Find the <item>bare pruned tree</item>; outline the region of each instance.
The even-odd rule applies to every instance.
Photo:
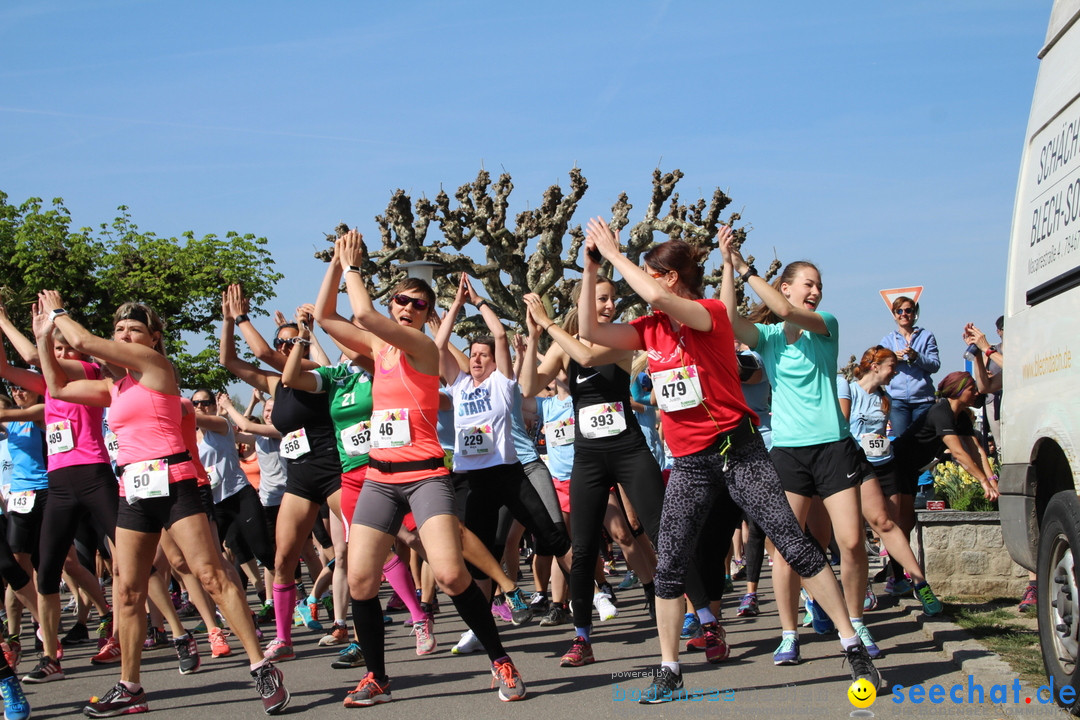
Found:
[[[493,184],[487,170],[481,170],[474,182],[458,187],[453,200],[441,189],[433,202],[422,196],[416,203],[400,188],[393,195],[384,214],[375,217],[383,246],[365,256],[364,272],[374,299],[382,297],[407,274],[403,262],[422,261],[437,263],[436,290],[441,306],[449,306],[457,289],[456,275],[462,271],[481,282],[492,306],[500,316],[519,328],[525,328],[524,294],[531,291],[543,297],[553,317],[562,317],[573,305],[570,294],[582,271],[580,257],[585,238],[581,223],[571,225],[571,220],[589,185],[578,168],[569,172],[569,192],[556,185],[549,186],[537,208],[518,213],[511,228],[507,226],[509,199],[514,187],[510,175],[504,172]],[[732,200],[718,187],[707,202],[703,197],[688,206],[681,203],[675,186],[685,175],[678,169],[666,174],[658,169],[653,172],[652,193],[643,217],[620,237],[623,252],[636,263],[658,240],[679,239],[695,245],[716,249],[716,233],[721,224],[734,226],[742,219],[737,212],[720,219]],[[621,278],[616,283],[620,298],[615,317],[633,318],[646,310],[641,300]],[[623,192],[613,206],[609,225],[618,232],[629,226],[632,204]],[[456,330],[462,337],[472,337],[485,331],[478,317],[461,322]],[[721,266],[705,273],[706,289],[718,294]],[[779,270],[780,262],[774,259],[764,277],[770,280]],[[741,247],[748,230],[743,226],[736,228],[736,243]],[[343,224],[326,238],[331,242],[349,228]],[[741,282],[737,281],[741,310],[747,310]],[[440,228],[442,237],[428,237],[432,222]],[[333,251],[324,249],[315,256],[328,261]],[[476,246],[483,248],[483,259],[475,259]],[[610,275],[611,265],[605,262],[601,271]]]

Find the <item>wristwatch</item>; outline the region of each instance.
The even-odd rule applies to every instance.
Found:
[[[247,314],[242,313],[235,316],[235,323],[240,324],[245,322],[249,322],[250,320]]]

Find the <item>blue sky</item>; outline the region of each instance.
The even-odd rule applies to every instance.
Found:
[[[1051,3],[1041,0],[882,3],[710,2],[389,3],[193,2],[10,0],[0,7],[0,186],[16,204],[31,196],[64,198],[77,226],[97,226],[126,204],[140,228],[162,235],[250,232],[267,237],[285,279],[278,285],[279,307],[290,316],[297,303],[313,300],[324,266],[310,256],[325,245],[321,235],[342,220],[377,238],[374,221],[396,189],[431,196],[473,180],[480,167],[513,175],[512,214],[536,204],[552,182],[568,187],[568,170],[579,165],[590,185],[574,219],[607,214],[620,191],[628,192],[638,221],[648,199],[653,168],[684,171],[680,193],[685,202],[723,187],[752,229],[745,249],[761,258],[811,259],[823,269],[824,304],[841,322],[841,359],[865,349],[894,327],[878,289],[924,284],[921,324],[937,334],[945,371],[962,367],[961,326],[970,319],[989,333],[1003,309],[1007,243],[1025,126]]]

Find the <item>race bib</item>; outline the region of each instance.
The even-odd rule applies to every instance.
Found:
[[[70,420],[63,420],[46,425],[47,455],[51,455],[63,453],[73,450],[74,446],[72,428]]]
[[[591,405],[581,409],[579,413],[579,429],[585,438],[594,439],[618,435],[626,430],[626,423],[623,404],[620,402]]]
[[[304,427],[289,433],[283,437],[280,447],[280,455],[286,459],[295,460],[305,455],[310,452],[310,447]]]
[[[213,466],[205,468],[209,481],[211,489],[216,489],[222,484],[222,477]]]
[[[891,446],[890,440],[886,437],[878,434],[870,433],[861,434],[860,441],[860,446],[868,458],[885,456],[890,452]]]
[[[493,430],[490,424],[463,428],[459,429],[459,451],[464,456],[478,456],[491,454],[494,450]]]
[[[653,374],[654,391],[658,407],[664,412],[673,412],[698,406],[702,403],[703,399],[700,382],[696,365],[691,365],[658,372]]]
[[[409,409],[395,409],[373,412],[371,422],[375,431],[372,446],[379,449],[391,449],[411,445],[411,432],[408,419]]]
[[[566,419],[545,423],[544,428],[546,442],[549,447],[555,447],[567,445],[573,443],[575,439],[575,422],[573,418],[566,418]]]
[[[137,500],[165,497],[169,496],[169,483],[168,462],[162,459],[134,463],[126,466],[123,473],[124,492],[129,505]]]
[[[36,500],[36,492],[31,490],[13,493],[9,496],[8,503],[8,511],[12,513],[27,514],[32,511]]]
[[[368,421],[361,421],[341,431],[339,435],[342,446],[345,450],[347,456],[352,457],[362,456],[368,454],[371,447],[371,423]]]
[[[116,462],[119,449],[119,444],[117,436],[111,431],[105,435],[105,445],[110,458],[114,462]]]

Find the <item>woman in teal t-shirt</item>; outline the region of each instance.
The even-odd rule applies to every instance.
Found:
[[[841,555],[841,582],[852,627],[872,658],[881,653],[862,621],[864,590],[869,563],[865,552],[859,483],[861,456],[838,404],[836,386],[839,329],[836,317],[817,309],[823,295],[820,273],[812,263],[801,261],[789,264],[772,285],[759,276],[730,241],[721,245],[724,261],[764,301],[746,319],[738,314],[734,301],[726,306],[737,338],[760,354],[773,388],[772,413],[773,446],[770,455],[796,518],[805,527],[817,496],[827,512]],[[796,573],[779,555],[774,561],[773,575],[783,636],[774,656],[774,664],[794,664],[801,661],[797,631],[797,601],[800,584]],[[807,607],[815,613],[814,628],[820,633],[831,632],[834,623],[810,601]],[[817,537],[824,547],[830,538]],[[840,638],[846,647],[851,638]]]

